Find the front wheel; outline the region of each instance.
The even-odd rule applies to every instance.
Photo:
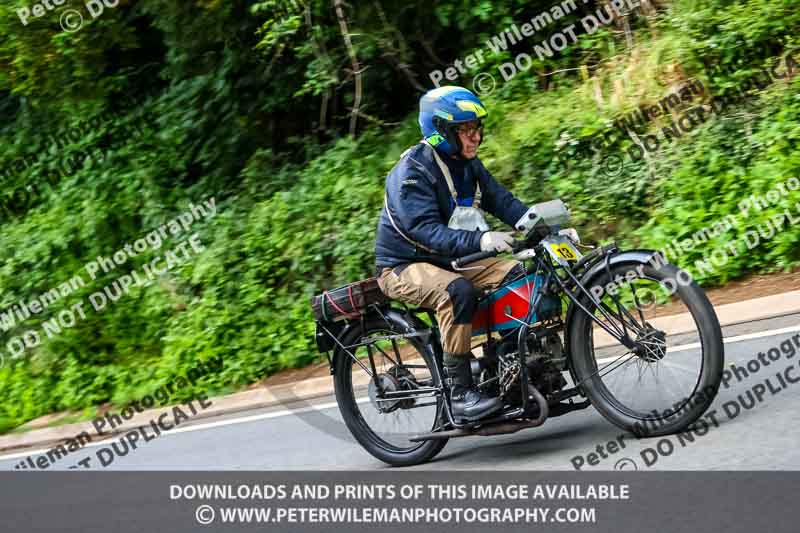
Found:
[[[641,437],[654,437],[682,431],[696,421],[710,406],[719,389],[724,363],[724,351],[721,329],[715,312],[704,292],[685,272],[668,263],[657,268],[644,264],[623,264],[613,266],[594,277],[586,288],[599,302],[599,307],[584,293],[579,300],[600,321],[613,331],[626,333],[637,345],[632,349],[624,345],[582,311],[576,311],[569,327],[572,364],[577,382],[598,411],[612,423]]]
[[[440,374],[436,371],[435,358],[430,345],[423,342],[422,337],[396,337],[406,328],[396,326],[382,319],[366,321],[364,330],[357,328],[341,340],[355,358],[340,349],[336,355],[334,384],[337,402],[345,423],[356,440],[373,456],[393,466],[408,466],[426,462],[438,454],[447,443],[447,439],[411,442],[410,437],[442,428],[445,408],[441,388]]]

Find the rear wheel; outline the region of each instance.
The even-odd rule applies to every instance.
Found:
[[[435,359],[430,344],[425,344],[422,337],[387,338],[398,334],[403,329],[395,327],[394,332],[385,320],[367,321],[364,331],[357,329],[341,341],[356,358],[340,349],[336,355],[334,386],[338,405],[346,425],[356,440],[373,456],[393,466],[407,466],[426,462],[439,453],[447,443],[447,439],[416,442],[408,440],[412,436],[441,429],[445,409],[439,373],[435,371]],[[371,349],[374,372],[369,357]],[[372,378],[376,373],[378,383]]]
[[[638,346],[631,350],[596,324],[585,312],[577,311],[570,325],[570,345],[573,367],[578,382],[597,410],[612,423],[639,436],[659,436],[684,430],[701,416],[711,404],[719,388],[724,364],[724,350],[721,331],[715,312],[702,289],[684,272],[669,263],[656,269],[648,265],[626,264],[611,267],[595,278],[587,288],[602,304],[597,308],[585,294],[580,302],[609,328],[627,332]]]

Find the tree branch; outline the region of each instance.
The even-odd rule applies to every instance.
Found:
[[[373,4],[379,15],[385,31],[389,37],[385,38],[378,37],[378,42],[383,50],[383,57],[398,71],[403,74],[411,86],[419,92],[425,92],[425,89],[416,78],[416,73],[412,71],[407,61],[407,57],[408,47],[401,33],[394,27],[390,23],[382,7],[378,1],[374,1]],[[392,37],[393,35],[399,45],[399,50],[395,46]]]
[[[344,14],[343,5],[343,0],[333,0],[338,20],[344,43],[351,61],[353,74],[355,81],[355,90],[353,110],[351,114],[350,129],[350,135],[355,138],[359,108],[361,103],[362,93],[362,87],[361,68],[359,64],[358,59],[351,41],[346,19]]]
[[[330,63],[326,50],[324,49],[324,45],[320,45],[314,32],[314,28],[312,22],[310,5],[306,5],[304,11],[304,18],[312,40],[313,46],[313,51],[316,58],[323,63]],[[319,120],[317,128],[318,133],[326,131],[327,111],[330,94],[330,88],[326,88],[325,92],[323,93],[319,116]],[[338,77],[334,71],[331,76],[335,79]]]

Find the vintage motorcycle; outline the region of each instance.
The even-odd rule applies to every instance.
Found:
[[[542,425],[547,418],[594,406],[611,423],[642,438],[684,431],[707,410],[719,389],[724,363],[723,339],[716,313],[703,291],[685,271],[667,262],[660,252],[645,250],[622,251],[615,245],[592,247],[581,244],[576,231],[567,227],[570,213],[560,199],[535,205],[528,229],[513,248],[513,256],[525,265],[525,274],[480,294],[473,324],[473,351],[482,354],[471,361],[474,384],[503,400],[503,410],[489,418],[465,424],[456,424],[451,413],[438,327],[433,312],[386,300],[373,278],[328,291],[313,298],[318,348],[327,355],[340,412],[353,437],[373,456],[393,466],[415,465],[432,459],[452,437],[506,434]],[[472,268],[469,264],[497,253],[483,252],[452,261],[453,270]],[[591,249],[585,255],[578,248]]]

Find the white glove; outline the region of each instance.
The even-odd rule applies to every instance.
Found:
[[[508,252],[512,251],[511,245],[514,240],[510,232],[493,232],[486,232],[481,236],[480,243],[481,251],[487,252],[489,251],[504,252]]]

